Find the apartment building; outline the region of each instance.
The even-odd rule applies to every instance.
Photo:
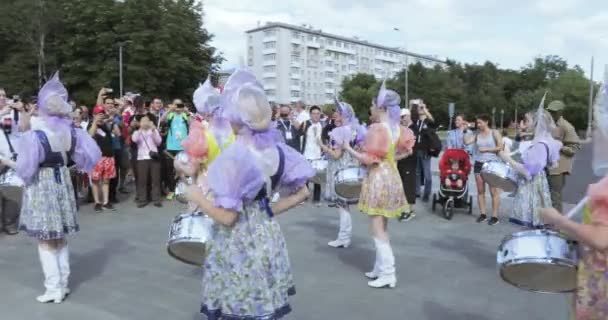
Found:
[[[263,84],[270,101],[278,103],[287,103],[301,101],[307,104],[324,104],[333,102],[333,95],[341,90],[341,84],[344,78],[359,73],[373,74],[378,80],[390,77],[403,70],[406,64],[415,64],[419,62],[426,66],[445,65],[445,61],[432,56],[423,55],[371,43],[358,39],[329,34],[308,26],[298,26],[282,23],[271,22],[262,26],[246,31],[247,45],[247,64]]]

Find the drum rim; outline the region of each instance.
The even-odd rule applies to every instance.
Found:
[[[513,263],[508,264],[505,263],[501,264],[500,263],[499,274],[502,280],[511,285],[520,289],[532,292],[540,293],[555,294],[560,294],[572,292],[576,290],[576,283],[574,288],[566,290],[560,291],[551,291],[539,289],[535,289],[523,286],[515,283],[507,279],[504,273],[507,266],[512,265],[517,265]],[[557,258],[535,258],[533,259],[525,259],[528,260],[539,260],[539,262],[546,262],[546,260],[564,260]],[[577,264],[571,268],[575,269],[575,281],[576,279],[576,271],[578,268]],[[513,259],[508,261],[521,260],[525,258],[520,258],[518,259]],[[560,263],[556,263],[563,266],[570,267],[570,265],[564,265]]]
[[[546,229],[536,229],[532,230],[526,230],[518,231],[504,237],[499,247],[500,252],[507,242],[516,238],[522,238],[526,236],[542,236],[555,237],[559,238],[563,240],[567,243],[571,245],[577,245],[576,241],[570,239],[564,236],[560,233],[554,230]]]

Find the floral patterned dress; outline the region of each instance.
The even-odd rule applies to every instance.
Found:
[[[255,160],[256,156],[242,143],[237,141],[220,154],[216,160],[210,165],[208,173],[208,185],[213,193],[215,205],[238,212],[238,218],[234,225],[230,227],[216,223],[213,228],[212,239],[208,246],[208,255],[204,263],[204,268],[201,312],[210,320],[219,320],[280,319],[292,310],[287,297],[296,293],[285,240],[280,228],[270,209],[268,195],[279,187],[292,193],[303,186],[316,172],[300,153],[285,145],[278,146],[280,158],[278,171],[270,178],[272,188],[266,189],[266,180]]]
[[[608,252],[600,252],[582,244],[580,247],[577,290],[575,297],[575,310],[576,320],[603,320],[608,319]],[[608,225],[608,210],[595,210],[592,215],[590,208],[585,208],[584,224],[597,224]]]
[[[368,174],[363,181],[358,207],[359,210],[369,215],[380,215],[390,218],[400,217],[401,212],[409,212],[409,205],[406,199],[402,182],[396,164],[395,157],[397,142],[401,136],[393,140],[390,133],[390,129],[386,128],[381,124],[376,124],[371,127],[368,133],[365,144],[365,151],[375,157],[378,161],[368,167]],[[380,147],[373,151],[370,145]],[[384,137],[372,137],[372,135],[384,135]],[[385,143],[372,140],[379,139],[385,141]],[[407,138],[405,132],[403,138]],[[413,133],[409,138],[413,139]]]

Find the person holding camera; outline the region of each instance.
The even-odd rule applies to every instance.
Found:
[[[116,173],[113,144],[112,143],[112,135],[121,136],[120,128],[114,123],[114,119],[106,114],[105,108],[113,108],[114,104],[114,100],[107,95],[112,91],[102,87],[99,93],[97,101],[98,105],[94,108],[93,113],[94,117],[87,130],[97,143],[102,153],[102,157],[93,170],[91,177],[93,198],[95,203],[95,211],[100,213],[103,209],[114,210],[113,206],[109,201],[109,188],[110,180],[116,177]],[[99,104],[103,101],[103,105]]]
[[[143,116],[139,123],[139,129],[132,134],[132,142],[137,145],[137,162],[136,167],[138,179],[136,188],[138,195],[138,208],[144,208],[149,202],[148,193],[155,207],[162,207],[161,197],[160,156],[158,152],[162,140],[159,132],[154,123],[150,120],[148,116]]]
[[[433,118],[422,98],[410,101],[412,108],[411,116],[414,126],[413,130],[416,137],[416,143],[414,149],[417,161],[416,172],[416,197],[421,196],[421,185],[424,184],[424,189],[422,192],[422,201],[427,202],[430,195],[432,186],[431,165],[431,153],[436,152],[441,150],[434,150],[432,146],[431,135],[435,133],[436,126]]]
[[[168,153],[174,156],[183,150],[182,141],[185,140],[189,133],[189,118],[188,111],[181,99],[175,99],[166,112],[161,116],[160,121],[166,129],[166,149]],[[166,175],[165,180],[168,191],[167,199],[173,199],[176,185],[176,176],[173,161],[170,157],[165,157],[165,173]]]
[[[17,154],[15,149],[17,137],[16,136],[15,124],[13,120],[16,113],[23,110],[23,104],[14,98],[10,103],[6,98],[6,93],[4,89],[0,88],[0,115],[3,134],[0,134],[0,158],[15,161]],[[0,191],[1,210],[0,214],[2,231],[9,235],[14,235],[18,233],[18,228],[17,228],[19,213],[21,206],[20,201],[15,201],[4,196]],[[0,166],[0,175],[5,174],[10,168],[7,166]]]

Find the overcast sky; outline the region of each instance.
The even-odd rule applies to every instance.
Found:
[[[556,54],[566,59],[571,65],[578,64],[588,73],[590,68],[590,56],[595,55],[596,65],[594,78],[598,79],[608,61],[608,0],[513,0],[509,1],[487,0],[248,0],[204,0],[205,27],[216,36],[212,44],[228,58],[223,67],[237,66],[245,53],[245,31],[255,27],[258,22],[276,21],[294,24],[312,24],[315,29],[344,36],[354,36],[383,45],[404,47],[407,42],[407,50],[423,54],[430,54],[470,63],[482,63],[488,60],[497,63],[502,67],[518,69],[531,61],[537,55]],[[392,30],[399,27],[401,33]]]

